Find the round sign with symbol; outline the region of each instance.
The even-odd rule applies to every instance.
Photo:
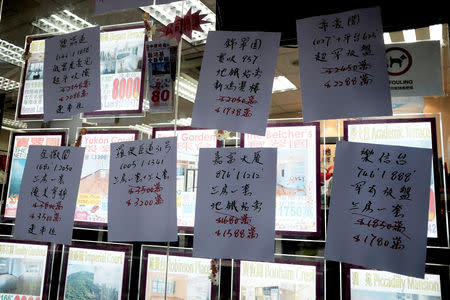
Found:
[[[387,68],[388,72],[390,76],[399,76],[405,73],[411,68],[412,64],[412,56],[407,50],[400,47],[393,47],[386,50]]]

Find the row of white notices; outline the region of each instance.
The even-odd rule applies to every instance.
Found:
[[[442,95],[442,85],[439,42],[388,47],[384,45],[380,7],[375,7],[297,20],[297,37],[299,48],[302,112],[304,121],[375,116],[392,116],[392,96],[405,95]],[[277,32],[252,32],[212,31],[208,34],[193,111],[192,126],[199,128],[210,128],[264,135],[268,117],[281,34]],[[95,27],[46,39],[47,46],[44,55],[43,80],[44,120],[62,119],[81,113],[95,113],[107,107],[101,102],[103,71],[109,69],[106,57],[118,68],[135,70],[137,66],[124,66],[125,62],[113,62],[115,54],[101,49],[100,27]],[[120,80],[120,89],[127,94],[139,94],[141,85],[129,76]],[[171,84],[168,47],[163,57],[166,76],[158,79]],[[167,103],[172,102],[172,94],[169,88],[164,96]],[[415,53],[418,58],[426,55],[429,60],[413,59],[411,53]],[[170,104],[160,109],[174,109]],[[136,51],[132,49],[133,57],[139,58]],[[144,51],[144,47],[135,46],[136,50]],[[154,90],[157,94],[162,94],[160,90]],[[115,84],[119,90],[119,80]],[[149,87],[156,84],[149,82]]]
[[[432,149],[347,142],[338,142],[337,147],[325,257],[329,259],[423,278],[425,269],[431,165],[422,163],[432,159]],[[194,243],[194,256],[202,257],[273,261],[275,229],[277,158],[277,148],[201,148],[199,158],[198,190],[196,195]],[[161,242],[177,240],[176,177],[177,137],[127,141],[110,144],[110,159],[108,195],[108,241],[146,241]],[[71,244],[75,209],[80,181],[82,167],[85,147],[30,146],[20,189],[21,200],[18,205],[14,238],[44,241],[66,244]]]

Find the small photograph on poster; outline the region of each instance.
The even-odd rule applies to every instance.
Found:
[[[49,244],[45,243],[22,242],[14,240],[8,240],[0,239],[0,299],[26,299],[34,300],[45,299],[48,289],[47,281],[48,277],[47,273],[49,264]]]
[[[177,179],[176,183],[177,199],[177,224],[180,230],[193,230],[195,217],[195,204],[197,185],[199,148],[213,148],[217,147],[217,139],[214,130],[206,130],[187,127],[178,127],[177,132]],[[170,137],[174,136],[173,127],[168,128],[154,128],[153,138]]]
[[[45,39],[34,39],[29,45],[29,50],[30,56],[26,64],[26,70],[23,81],[24,83],[21,99],[20,108],[18,112],[18,117],[25,117],[23,116],[33,117],[38,116],[43,114],[43,77],[44,61]]]
[[[128,261],[131,250],[131,245],[114,245],[110,244],[105,246],[95,245],[81,245],[65,247],[63,262],[63,269],[61,277],[61,285],[59,295],[59,300],[84,300],[99,299],[118,300],[125,299],[128,292],[126,283],[128,280]]]
[[[169,41],[147,41],[145,44],[147,63],[148,84],[147,97],[150,106],[149,109],[150,113],[155,113],[172,112],[174,104],[174,84],[172,71],[173,69],[171,65],[175,59],[175,53],[170,46]]]
[[[65,144],[65,132],[59,132],[41,131],[39,132],[14,133],[12,139],[11,154],[9,160],[10,171],[6,191],[7,191],[4,212],[4,218],[15,218],[19,197],[19,193],[23,174],[29,147],[31,145],[61,146]]]
[[[167,262],[166,252],[154,250],[148,248],[144,250],[144,264],[143,269],[146,274],[142,274],[141,289],[141,299],[146,300],[163,299],[165,294],[167,294],[167,299],[183,299],[212,300],[216,299],[215,291],[215,287],[211,282],[209,276],[211,272],[210,268],[211,264],[211,259],[193,258],[187,253],[169,252],[169,261]],[[168,266],[167,281],[167,290],[165,290],[166,284],[166,266]]]
[[[235,299],[242,300],[274,299],[295,300],[305,300],[320,299],[318,294],[320,282],[319,277],[319,262],[305,262],[293,260],[282,260],[278,259],[273,263],[246,261],[240,261],[236,262],[237,270],[238,273],[236,286],[238,295]]]
[[[42,63],[43,55],[39,54],[35,56],[31,58],[30,58],[27,70],[26,76],[26,80],[39,80],[43,79],[43,61]]]
[[[331,192],[333,178],[334,168],[334,164],[336,148],[336,144],[326,144],[320,144],[320,179],[321,191],[322,195],[326,195],[327,199],[327,203],[328,203]],[[325,205],[325,202],[322,204]]]
[[[320,215],[320,189],[319,172],[316,161],[319,156],[319,123],[300,123],[268,125],[264,136],[244,134],[242,139],[245,148],[260,147],[276,147],[277,150],[276,218],[276,233],[286,235],[318,236],[321,232]]]
[[[109,166],[110,148],[110,144],[117,142],[133,141],[137,139],[138,135],[138,131],[128,130],[101,130],[89,131],[81,137],[81,147],[85,147],[85,153],[80,183],[74,221],[83,225],[99,225],[106,226],[108,213],[107,211],[108,201]]]
[[[442,284],[448,282],[448,267],[436,266],[427,265],[424,279],[415,278],[388,272],[362,268],[354,265],[344,264],[343,271],[345,290],[346,295],[344,299],[355,300],[393,300],[404,299],[437,300],[446,299],[448,293]]]
[[[117,73],[140,72],[142,65],[142,54],[143,48],[142,41],[136,40],[115,40],[116,39],[108,40],[107,37],[111,35],[107,35],[102,39],[104,42],[101,48],[100,54],[101,74],[113,74]]]

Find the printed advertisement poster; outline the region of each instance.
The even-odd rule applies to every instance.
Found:
[[[267,263],[259,262],[241,261],[240,265],[239,300],[256,300],[260,299],[277,300],[310,300],[317,299],[316,288],[316,266],[312,265],[305,265],[294,263]]]
[[[159,112],[169,112],[173,111],[173,82],[171,76],[171,70],[170,43],[167,41],[148,41],[145,43],[148,69],[148,92],[147,90],[150,106],[150,112],[154,113]]]
[[[43,76],[44,62],[45,40],[35,40],[31,42],[29,51],[31,55],[27,63],[24,81],[24,84],[19,115],[25,116],[32,115],[43,115]]]
[[[177,225],[180,227],[194,227],[195,213],[195,204],[197,185],[199,148],[215,148],[217,145],[215,130],[177,130],[177,190]],[[174,136],[173,130],[156,130],[153,138],[169,137]]]
[[[132,29],[101,32],[100,37],[100,47],[101,101],[102,108],[100,112],[104,113],[109,112],[136,112],[140,110],[141,88],[141,82],[143,63],[143,54],[145,33],[143,28]],[[30,50],[31,56],[28,61],[24,81],[24,86],[19,113],[19,117],[41,117],[43,114],[43,68],[45,45],[45,39],[31,41]]]
[[[275,230],[280,231],[303,232],[315,233],[318,229],[317,218],[317,198],[318,194],[317,189],[317,168],[316,164],[317,154],[317,145],[316,126],[288,126],[284,127],[267,127],[266,132],[266,136],[260,136],[245,134],[244,139],[244,146],[252,148],[255,147],[278,147],[277,162],[276,208],[276,223]]]
[[[348,136],[347,140],[353,142],[362,142],[366,143],[390,145],[415,147],[432,149],[432,135],[431,124],[429,121],[421,122],[406,122],[385,123],[355,124],[348,123]],[[435,192],[433,163],[431,169],[430,196],[427,238],[438,238],[437,230],[436,207]]]
[[[350,296],[352,300],[396,300],[400,299],[441,300],[440,274],[425,274],[425,279],[420,279],[383,271],[368,270],[362,269],[350,269]]]
[[[122,299],[122,292],[124,275],[125,271],[124,267],[125,257],[125,252],[119,251],[114,251],[91,249],[84,248],[70,247],[64,281],[63,300],[79,300],[102,299],[110,299],[115,300]]]
[[[15,218],[19,197],[19,192],[29,147],[31,145],[61,146],[63,142],[63,133],[59,134],[37,135],[28,134],[20,135],[18,134],[14,136],[11,159],[11,164],[6,203],[4,217],[9,218]]]
[[[168,263],[166,255],[149,253],[147,257],[148,258],[146,274],[145,291],[145,300],[164,299],[165,291],[166,265],[168,266],[167,289],[167,299],[184,299],[207,300],[212,299],[211,290],[211,282],[209,278],[210,270],[210,259],[205,259],[170,255]]]
[[[0,299],[9,299],[13,300],[17,299],[36,300],[44,299],[45,280],[48,251],[48,245],[41,244],[0,242]]]
[[[85,153],[77,202],[75,213],[75,221],[84,222],[106,224],[107,220],[109,169],[110,145],[112,143],[128,141],[134,141],[136,138],[136,132],[110,132],[106,133],[88,133],[82,136],[81,143],[81,147],[85,147]]]
[[[125,30],[102,32],[100,36],[100,53],[101,95],[102,111],[110,111],[114,112],[121,111],[136,111],[140,109],[142,71],[143,65],[144,36],[145,37],[144,29],[130,29]]]

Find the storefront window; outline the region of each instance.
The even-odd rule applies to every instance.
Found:
[[[317,4],[313,10],[295,9],[281,2],[267,6],[255,1],[230,2],[225,0],[129,1],[129,6],[107,9],[108,1],[95,0],[90,3],[85,1],[53,2],[0,1],[0,113],[2,120],[0,135],[0,182],[2,186],[0,233],[0,299],[21,300],[71,299],[146,300],[167,299],[232,300],[365,299],[450,299],[448,188],[450,152],[450,81],[448,16],[443,16],[439,7],[418,12],[406,6],[400,13],[380,2],[384,31],[351,36],[352,40],[369,40],[383,35],[389,81],[384,88],[391,93],[392,115],[376,116],[363,115],[306,121],[304,108],[302,83],[320,80],[299,72],[301,63],[299,49],[311,47],[297,43],[296,20],[345,11],[345,6]],[[325,259],[332,189],[335,184],[335,162],[337,146],[341,141],[432,149],[432,159],[422,163],[431,165],[427,219],[425,277],[420,279]],[[275,211],[273,250],[274,260],[270,262],[243,259],[195,257],[194,242],[198,191],[201,185],[200,150],[206,148],[276,148]],[[267,118],[265,135],[206,127],[193,127],[192,121],[200,77],[204,64],[208,34],[215,31],[234,32],[281,32],[280,45],[271,51],[277,56],[268,114],[257,119]],[[175,187],[177,241],[165,242],[134,241],[114,242],[108,240],[110,165],[111,148],[114,143],[149,140],[177,136]],[[24,198],[20,190],[29,148],[36,145],[85,147],[85,151],[74,217],[72,246],[14,239],[17,205]],[[44,91],[46,42],[53,37],[95,26],[100,28],[100,109],[53,120],[44,120]],[[369,46],[355,52],[340,46],[349,37],[344,34],[314,41],[314,46],[340,42],[328,55],[317,53],[316,60],[336,59],[334,67],[322,67],[322,74],[352,72],[352,76],[333,82],[324,82],[323,89],[346,88],[362,89],[361,69],[372,65],[341,64],[336,61],[345,56],[370,56]],[[237,80],[227,84],[218,82],[209,85],[210,90],[236,91],[250,89],[250,80],[265,75],[261,68],[249,69],[259,60],[257,52],[240,57],[226,55],[225,51],[215,57],[217,65],[236,62],[236,68],[214,70],[214,76]],[[215,97],[212,92],[207,100],[215,104],[241,105],[240,110],[217,108],[217,114],[204,124],[217,123],[224,115],[233,114],[240,117],[258,104],[259,98]],[[259,38],[247,42],[244,37],[239,42],[229,39],[222,47],[258,49]],[[337,19],[332,23],[321,22],[320,31],[340,27]],[[350,93],[359,109],[365,113],[370,107]],[[260,83],[252,88],[255,95],[268,90]],[[143,183],[136,188],[148,197],[150,188]],[[209,207],[213,210],[228,204],[215,202]],[[404,79],[404,74],[412,71],[417,77]],[[345,24],[357,24],[359,19],[355,16]],[[160,230],[159,226],[147,227],[141,230]],[[320,107],[332,115],[330,107]],[[212,193],[219,192],[216,187],[210,187]],[[363,8],[348,4],[349,9]],[[240,191],[241,187],[225,191]],[[224,208],[221,222],[225,222]]]

